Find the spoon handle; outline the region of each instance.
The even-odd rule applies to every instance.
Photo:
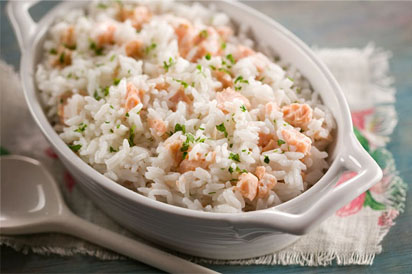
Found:
[[[78,237],[95,244],[119,253],[121,254],[170,273],[219,273],[205,267],[198,265],[145,244],[131,239],[93,224],[72,214],[65,215],[63,219],[62,217],[55,227],[58,231]]]

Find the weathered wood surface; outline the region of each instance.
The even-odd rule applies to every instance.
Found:
[[[309,45],[316,45],[320,47],[362,47],[372,40],[376,45],[392,51],[391,70],[393,75],[396,79],[397,97],[396,107],[399,114],[399,123],[393,135],[392,140],[388,147],[394,154],[399,173],[412,188],[412,24],[412,2],[397,2],[393,1],[381,2],[337,2],[333,1],[311,2],[291,1],[287,2],[265,1],[249,1],[248,4],[267,14],[287,27]],[[208,266],[213,269],[225,273],[328,273],[332,272],[347,273],[412,273],[412,198],[409,194],[405,212],[397,219],[397,223],[383,241],[383,252],[376,257],[373,266],[349,266],[345,267],[335,266],[314,268],[294,266]],[[153,273],[159,273],[156,269],[131,260],[121,261],[101,261],[95,258],[84,256],[63,257],[55,256],[24,255],[2,246],[1,251],[1,272],[61,272],[74,273],[97,272],[126,273],[130,272]],[[1,0],[1,58],[18,68],[20,54],[17,44],[4,11],[5,2]],[[33,9],[33,14],[38,17],[54,3],[43,3]]]

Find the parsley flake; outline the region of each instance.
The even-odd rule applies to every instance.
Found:
[[[175,125],[174,132],[175,133],[179,131],[182,131],[183,135],[184,134],[186,133],[185,126],[186,125],[182,125],[178,123]]]
[[[87,124],[81,123],[78,128],[78,129],[75,130],[75,132],[80,132],[78,133],[83,132],[84,132],[87,127]]]
[[[228,134],[226,129],[224,123],[221,124],[216,126],[216,129],[221,132],[223,132],[225,137],[228,137]]]
[[[179,83],[185,88],[186,88],[190,85],[189,84],[182,80],[176,79],[172,79],[175,81]]]
[[[168,62],[164,61],[163,62],[163,66],[166,72],[168,72],[169,68],[175,64],[175,63],[172,57],[171,56],[168,60]]]
[[[204,38],[202,39],[206,39],[207,38],[209,34],[207,30],[205,30],[207,29],[203,30],[199,33],[199,37]]]
[[[264,162],[267,164],[269,164],[270,160],[267,154],[266,156],[265,154],[264,158]]]
[[[96,91],[98,90],[96,90],[93,95],[93,96],[98,102],[101,98],[101,96],[99,96],[98,92]]]
[[[95,54],[99,56],[100,55],[102,55],[103,51],[103,47],[98,47],[94,41],[92,40],[90,40],[89,48],[95,52]]]
[[[59,60],[60,64],[63,64],[65,59],[65,52],[63,51],[60,55]]]
[[[230,154],[229,159],[234,160],[232,161],[240,162],[240,158],[239,154],[231,153]]]
[[[83,145],[78,144],[76,145],[68,145],[70,149],[74,152],[78,152],[82,146]]]
[[[153,43],[151,44],[144,49],[146,55],[147,55],[157,47],[157,44],[155,43]]]
[[[135,145],[134,142],[135,133],[136,125],[134,125],[130,128],[129,135],[129,140],[128,138],[129,144],[130,146],[134,146]]]
[[[211,60],[211,54],[209,53],[208,52],[205,56],[206,61],[207,60]]]
[[[229,54],[225,57],[233,64],[235,64],[235,60],[232,54]]]
[[[120,82],[122,80],[118,78],[115,78],[113,81],[113,85],[117,86]]]
[[[286,143],[284,140],[280,139],[279,140],[278,138],[277,143],[280,147],[281,145]]]
[[[103,95],[106,96],[110,95],[109,94],[109,87],[107,87],[103,88],[102,92],[103,90]]]
[[[243,105],[241,105],[240,108],[242,112],[246,112],[247,110],[245,106]]]

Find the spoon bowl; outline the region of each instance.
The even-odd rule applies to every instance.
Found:
[[[0,158],[1,174],[1,184],[0,188],[1,198],[1,203],[0,222],[1,232],[5,234],[15,234],[43,232],[49,231],[54,220],[68,213],[68,209],[65,205],[59,190],[53,179],[39,161],[27,157],[13,155],[15,156],[3,156]]]
[[[0,233],[6,235],[31,234],[45,232],[59,232],[72,235],[101,246],[165,271],[176,273],[217,273],[202,266],[192,263],[148,245],[123,236],[86,221],[73,214],[66,205],[57,184],[49,172],[39,161],[23,156],[1,156],[0,161],[1,182],[0,187],[1,198],[0,223]]]

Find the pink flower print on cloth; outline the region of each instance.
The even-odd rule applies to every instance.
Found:
[[[347,205],[343,207],[336,212],[336,215],[343,217],[349,216],[355,214],[361,210],[365,201],[366,193],[363,193],[353,200]],[[337,185],[339,185],[347,181],[357,175],[357,173],[355,172],[347,172],[342,175],[337,183]]]

